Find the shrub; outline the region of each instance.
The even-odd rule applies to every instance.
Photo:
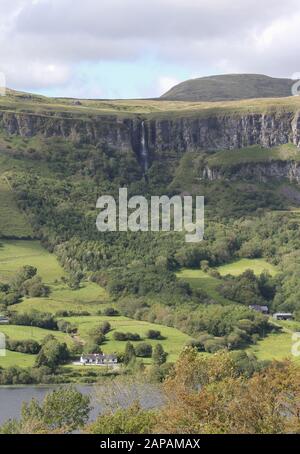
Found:
[[[118,316],[119,314],[119,312],[115,309],[111,307],[107,307],[109,308],[105,308],[102,313],[103,313],[104,316]]]
[[[146,343],[139,343],[135,348],[135,350],[136,356],[143,357],[151,357],[152,353],[152,347],[150,344]]]
[[[147,337],[147,338],[155,340],[160,339],[162,339],[161,332],[157,330],[149,330],[146,335]]]
[[[138,341],[141,339],[139,334],[135,333],[127,333],[119,332],[115,331],[113,335],[114,340],[121,341]]]

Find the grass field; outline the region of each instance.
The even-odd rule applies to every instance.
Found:
[[[257,275],[258,275],[265,271],[269,272],[271,275],[275,275],[277,272],[276,267],[269,263],[263,259],[241,259],[234,262],[218,267],[217,269],[222,276],[229,274],[236,276],[241,274],[247,270],[247,269],[251,269]]]
[[[65,342],[69,345],[72,345],[72,340],[70,336],[64,333],[57,331],[55,331],[28,326],[10,325],[2,325],[0,328],[1,332],[13,340],[30,340],[28,339],[34,340],[40,343],[47,335],[52,335],[56,337],[60,342]]]
[[[38,241],[22,240],[0,240],[0,281],[6,281],[10,279],[16,271],[19,268],[25,265],[31,265],[37,267],[38,273],[46,283],[50,284],[59,279],[65,274],[55,255],[51,254],[43,248]]]
[[[156,343],[161,343],[168,354],[168,361],[175,361],[178,357],[182,349],[190,338],[189,336],[174,328],[163,326],[142,321],[138,321],[119,316],[115,317],[95,316],[87,317],[68,317],[66,320],[77,326],[80,339],[84,342],[88,341],[88,336],[90,331],[105,321],[109,321],[113,329],[106,335],[107,340],[102,346],[104,353],[123,353],[127,342],[115,341],[113,338],[114,331],[118,331],[136,333],[140,335],[142,340],[134,343],[135,345],[144,341],[151,344],[154,347]],[[46,335],[52,334],[61,342],[66,342],[70,347],[73,343],[72,338],[68,335],[60,332],[47,330],[34,327],[7,325],[0,328],[1,332],[12,339],[19,340],[23,340],[32,339],[41,342]],[[21,365],[25,367],[32,365],[35,355],[14,354],[11,352],[7,351],[7,356],[3,357],[0,356],[0,367],[8,367],[12,365]],[[159,330],[163,336],[163,340],[148,340],[145,335],[149,329]],[[153,361],[150,359],[144,359],[145,364],[149,364]]]
[[[33,366],[35,361],[35,355],[23,354],[22,353],[7,351],[6,349],[6,356],[0,356],[0,367],[5,368],[16,366],[22,367],[24,368]]]
[[[218,293],[217,288],[221,284],[220,280],[210,276],[206,273],[201,270],[189,269],[185,269],[177,273],[177,277],[189,283],[191,288],[195,289],[199,288],[206,292],[210,297],[216,301],[221,304],[230,304],[233,302],[223,297],[223,296]]]
[[[103,347],[104,353],[117,352],[124,352],[126,342],[118,342],[113,339],[114,330],[137,333],[145,340],[146,332],[150,329],[160,330],[165,339],[158,341],[148,341],[153,345],[160,341],[165,349],[169,353],[168,361],[174,361],[178,356],[182,348],[190,338],[176,329],[141,321],[137,321],[124,317],[108,317],[96,315],[98,311],[112,305],[105,290],[92,282],[84,282],[79,290],[71,290],[66,283],[61,282],[61,277],[65,274],[55,256],[42,248],[38,241],[4,240],[0,249],[0,282],[9,280],[18,268],[27,264],[36,266],[44,281],[50,285],[51,292],[48,298],[24,298],[22,302],[9,308],[18,312],[28,312],[32,310],[53,313],[63,310],[76,311],[86,310],[92,314],[91,316],[79,317],[67,317],[66,320],[78,326],[78,335],[83,342],[87,341],[89,332],[105,320],[109,321],[113,329],[107,336],[107,340]],[[4,334],[12,339],[20,340],[31,339],[41,342],[46,335],[52,334],[60,341],[72,345],[72,338],[64,333],[46,330],[34,327],[5,325],[0,328]],[[23,361],[28,355],[15,356],[9,352],[8,356],[0,359],[0,366],[6,367],[13,364],[27,366],[35,357]],[[151,363],[151,359],[145,361]]]
[[[1,212],[0,221],[0,237],[6,237],[10,238],[14,237],[19,238],[25,238],[32,237],[33,233],[30,224],[25,216],[18,208],[12,191],[7,180],[0,173],[0,214]]]
[[[227,167],[254,162],[262,162],[287,160],[300,161],[300,154],[299,149],[296,145],[290,144],[285,144],[280,146],[272,148],[264,148],[256,145],[235,150],[226,150],[218,152],[208,158],[208,165],[211,167]]]
[[[212,277],[201,270],[191,269],[185,269],[176,274],[179,278],[189,283],[192,288],[199,288],[206,292],[208,295],[220,304],[229,304],[233,302],[229,300],[218,293],[217,288],[221,283],[219,279]],[[217,269],[222,276],[229,274],[236,276],[241,274],[248,269],[253,270],[255,274],[260,275],[263,271],[267,271],[272,275],[276,275],[276,268],[263,259],[241,259],[234,262],[218,267]]]
[[[174,328],[161,325],[153,324],[148,322],[135,320],[120,316],[115,317],[95,316],[90,317],[69,317],[66,319],[77,326],[79,335],[83,340],[87,340],[89,331],[107,320],[111,325],[112,329],[107,335],[107,341],[103,346],[103,350],[106,353],[111,353],[116,352],[120,353],[124,352],[126,342],[120,341],[115,341],[113,338],[114,331],[128,332],[140,334],[142,341],[149,343],[153,346],[158,343],[161,343],[168,354],[168,361],[175,361],[186,343],[190,338],[189,336]],[[164,338],[161,340],[149,340],[146,338],[146,334],[149,329],[159,330]],[[134,344],[138,344],[138,342],[134,342]],[[148,362],[151,362],[151,358]]]
[[[233,115],[248,112],[271,112],[275,110],[277,112],[284,111],[293,112],[299,110],[300,106],[300,101],[298,97],[254,99],[248,100],[212,102],[193,102],[157,100],[148,99],[120,100],[87,100],[81,99],[79,104],[75,105],[74,100],[66,98],[53,98],[37,95],[33,95],[7,90],[6,96],[0,98],[0,110],[31,113],[46,116],[54,112],[58,115],[62,113],[71,117],[88,118],[92,115],[114,115],[120,117],[128,117],[142,114],[146,117],[150,118],[154,117],[159,118],[168,117],[198,116],[223,115],[227,113]]]
[[[27,312],[31,310],[38,310],[46,312],[55,313],[62,310],[73,311],[87,311],[94,314],[106,307],[107,305],[112,306],[107,302],[108,296],[105,290],[92,282],[83,282],[83,287],[77,290],[72,290],[65,284],[50,285],[51,292],[48,298],[26,298],[19,304],[12,306],[13,310],[20,312]]]
[[[284,333],[271,334],[248,349],[246,350],[250,353],[253,353],[260,360],[276,360],[291,359],[296,362],[300,365],[300,356],[296,357],[292,355],[291,350],[293,343],[292,337],[291,333],[287,332],[282,332]]]

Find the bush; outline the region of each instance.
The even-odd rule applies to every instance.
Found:
[[[209,339],[204,343],[205,351],[209,353],[215,353],[220,350],[222,350],[227,347],[225,339],[221,338],[219,339]]]
[[[154,348],[152,355],[153,363],[159,366],[160,366],[166,362],[167,354],[164,350],[161,344],[157,344]]]
[[[136,333],[127,333],[119,332],[115,331],[113,335],[114,340],[121,341],[137,341],[141,340],[140,335]]]
[[[58,320],[57,323],[58,330],[65,333],[76,333],[77,331],[77,327],[73,325],[69,322],[64,320]]]
[[[101,326],[97,326],[99,327],[96,327],[89,332],[89,336],[92,343],[93,342],[94,344],[101,345],[105,340],[105,335],[103,334]]]
[[[33,311],[26,313],[12,313],[10,319],[10,323],[14,325],[34,326],[37,327],[52,330],[58,330],[57,323],[52,314],[35,311]]]
[[[108,321],[104,321],[100,327],[100,329],[103,334],[104,335],[108,333],[111,329],[111,326],[109,322]]]
[[[111,307],[107,307],[109,308],[105,308],[102,313],[105,316],[118,316],[119,314],[119,312],[115,309]]]
[[[152,347],[150,344],[144,343],[139,343],[135,348],[135,350],[136,356],[141,357],[151,357],[152,355]]]
[[[6,346],[8,350],[22,353],[27,354],[38,354],[41,348],[40,344],[37,342],[33,340],[15,340],[7,339]]]
[[[156,340],[158,339],[162,339],[161,332],[157,330],[149,330],[146,335],[148,339]]]

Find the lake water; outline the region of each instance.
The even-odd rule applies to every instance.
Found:
[[[4,386],[0,388],[0,425],[10,418],[18,418],[20,414],[20,410],[23,402],[29,402],[33,397],[42,401],[46,394],[54,390],[56,387],[44,386],[8,387]],[[111,403],[116,402],[117,405],[126,406],[133,402],[134,400],[139,399],[143,408],[151,408],[161,406],[163,399],[162,394],[158,387],[147,384],[143,385],[131,385],[127,387],[115,387],[112,383],[111,392],[109,399]],[[90,420],[95,419],[97,415],[103,411],[105,407],[105,402],[109,394],[107,385],[85,386],[78,385],[76,387],[81,393],[90,395],[93,408],[90,415]]]

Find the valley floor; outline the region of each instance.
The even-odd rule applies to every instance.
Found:
[[[88,338],[88,332],[105,321],[110,322],[112,329],[107,337],[102,349],[106,353],[123,353],[126,342],[114,340],[113,335],[114,331],[137,333],[141,336],[141,340],[134,343],[146,341],[154,345],[159,342],[168,354],[168,361],[174,362],[178,357],[182,349],[191,338],[177,329],[121,316],[110,316],[98,315],[98,312],[112,305],[105,290],[92,282],[85,281],[79,289],[72,291],[62,278],[67,276],[55,256],[44,249],[37,240],[2,240],[0,250],[0,282],[7,282],[18,268],[25,265],[32,265],[38,268],[38,273],[50,287],[51,291],[49,297],[29,298],[24,298],[21,303],[11,306],[10,309],[20,313],[35,310],[54,314],[58,311],[64,310],[73,311],[88,311],[91,316],[80,316],[68,317],[64,318],[78,328],[76,339],[85,344]],[[292,332],[300,328],[295,325],[287,327],[283,323],[283,332],[276,334],[272,334],[246,350],[256,355],[259,360],[281,359],[291,357]],[[64,342],[71,348],[74,343],[74,339],[70,334],[28,326],[2,325],[0,331],[10,338],[16,340],[26,340],[31,339],[40,342],[49,334],[54,335],[59,341]],[[219,295],[217,288],[220,283],[218,279],[207,274],[200,270],[185,269],[178,273],[178,277],[190,283],[192,287],[202,289],[210,296],[221,304],[230,304],[233,302]],[[265,270],[272,274],[276,274],[276,268],[262,259],[242,259],[237,261],[217,268],[221,275],[231,274],[237,275],[251,268],[257,275]],[[16,352],[6,351],[6,356],[0,357],[0,367],[7,367],[14,366],[27,367],[34,366],[35,355],[24,354]],[[146,339],[146,334],[149,329],[159,330],[164,338],[158,341]],[[69,365],[67,369],[80,368],[80,366]],[[144,359],[145,364],[151,364],[151,359]],[[300,358],[294,358],[297,362]]]
[[[59,311],[86,311],[92,314],[88,316],[60,317],[76,326],[78,330],[76,340],[85,343],[88,338],[88,332],[105,321],[110,323],[112,330],[107,334],[103,349],[104,353],[123,353],[127,342],[114,340],[113,335],[114,331],[137,333],[141,336],[141,340],[134,342],[135,345],[145,340],[153,346],[159,342],[168,354],[168,361],[174,362],[178,357],[182,348],[191,337],[174,328],[128,318],[121,316],[108,316],[96,315],[112,304],[105,290],[92,282],[85,281],[79,289],[73,290],[60,279],[66,275],[55,256],[44,249],[38,241],[8,240],[2,240],[0,250],[0,282],[7,282],[16,270],[25,265],[32,265],[38,268],[38,273],[50,287],[51,291],[49,297],[26,298],[20,303],[10,306],[10,310],[23,313],[33,310],[54,314]],[[40,342],[48,335],[52,334],[61,342],[66,342],[70,348],[74,342],[73,336],[57,331],[53,331],[30,326],[1,325],[0,331],[10,338],[16,340],[26,340],[31,339]],[[14,352],[6,350],[6,356],[0,358],[0,367],[16,366],[27,367],[34,365],[35,355],[31,355]],[[151,329],[161,331],[162,340],[152,340],[146,339],[146,332]],[[151,364],[151,358],[144,358],[144,364]]]

